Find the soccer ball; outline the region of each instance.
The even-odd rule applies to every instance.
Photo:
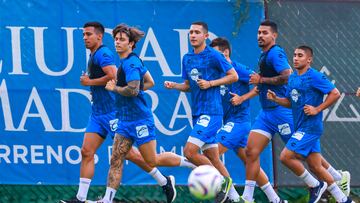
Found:
[[[214,198],[219,191],[220,191],[223,179],[223,177],[218,171],[215,167],[208,165],[201,165],[193,170],[190,175],[188,179],[188,183],[189,189],[192,195],[193,195],[197,198],[202,200],[206,200]]]

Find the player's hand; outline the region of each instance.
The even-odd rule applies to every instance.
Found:
[[[250,75],[250,78],[249,83],[252,84],[259,84],[260,82],[261,77],[258,73],[254,73]]]
[[[211,85],[210,81],[205,80],[201,79],[199,79],[198,78],[197,83],[201,90],[202,89],[207,89],[211,87]]]
[[[274,92],[269,89],[268,88],[267,95],[267,99],[271,101],[275,101],[277,97],[275,92]]]
[[[358,97],[360,97],[360,86],[357,90],[356,95]]]
[[[109,81],[108,81],[105,87],[106,90],[110,91],[114,91],[116,87],[116,81],[115,80],[111,80]]]
[[[86,86],[92,85],[90,84],[91,82],[91,80],[88,75],[87,75],[84,71],[80,77],[80,81],[81,85]]]
[[[317,115],[319,112],[320,111],[316,108],[310,105],[305,105],[304,107],[304,111],[306,115],[311,116]]]
[[[232,97],[230,100],[231,104],[235,106],[238,105],[242,104],[244,102],[244,98],[243,97],[238,95],[235,93],[229,92],[229,93]]]
[[[164,84],[165,88],[169,89],[173,89],[175,86],[175,82],[169,81],[164,81]]]

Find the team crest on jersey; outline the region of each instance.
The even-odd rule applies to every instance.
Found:
[[[200,80],[200,77],[201,73],[195,68],[191,70],[190,75],[190,76],[192,80],[197,81],[199,78]]]
[[[140,138],[145,137],[149,135],[149,133],[147,125],[143,125],[139,126],[136,126],[137,137]]]
[[[220,88],[220,93],[223,97],[224,96],[228,88],[224,85],[221,85]]]
[[[294,88],[291,92],[291,97],[294,102],[297,102],[299,97],[300,97],[300,93],[295,89]]]
[[[118,126],[118,119],[112,119],[114,120],[110,120],[109,123],[111,131],[115,132],[117,130]]]

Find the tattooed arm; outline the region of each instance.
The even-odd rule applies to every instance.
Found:
[[[131,97],[135,97],[137,96],[139,92],[140,82],[139,80],[130,81],[127,86],[123,87],[116,86],[116,84],[115,80],[112,80],[107,83],[105,88],[110,91],[111,91],[115,92],[124,96]]]
[[[132,146],[133,142],[129,138],[125,138],[125,137],[118,134],[116,134],[114,140],[112,151],[111,162],[110,168],[108,173],[107,186],[116,190],[117,190],[121,181],[123,165],[125,157],[130,150]]]
[[[290,69],[286,69],[281,72],[280,71],[280,75],[272,77],[262,77],[258,74],[257,73],[251,74],[249,83],[252,84],[256,84],[263,83],[273,85],[279,85],[286,84],[288,80],[289,76],[292,72],[292,70]]]

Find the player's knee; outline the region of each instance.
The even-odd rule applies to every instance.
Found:
[[[184,150],[184,155],[191,163],[193,159],[194,161],[194,158],[196,154],[197,153],[194,153],[190,150],[186,148]]]
[[[245,152],[246,154],[246,160],[249,161],[256,160],[258,158],[259,154],[258,150],[257,150],[253,148],[247,148]]]
[[[281,153],[280,156],[280,158],[279,158],[282,163],[286,163],[288,159],[288,157],[286,153]]]
[[[85,159],[93,159],[95,154],[95,151],[86,147],[82,147],[81,150],[82,159],[84,160]]]
[[[321,171],[322,167],[321,164],[308,164],[310,171],[314,172],[318,172]]]

